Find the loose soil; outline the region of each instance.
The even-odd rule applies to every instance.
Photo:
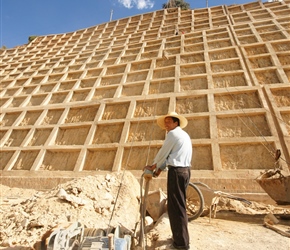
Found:
[[[45,232],[60,224],[79,221],[87,227],[107,229],[109,225],[113,227],[119,225],[132,235],[132,245],[138,245],[138,237],[134,237],[134,233],[138,236],[138,223],[140,219],[139,211],[140,207],[140,183],[129,171],[125,173],[113,173],[105,175],[90,176],[74,180],[57,186],[51,190],[41,191],[37,190],[12,188],[0,185],[0,249],[26,250],[34,248],[38,249],[35,244],[40,241]],[[190,242],[191,249],[204,250],[204,249],[221,250],[233,249],[237,250],[258,249],[273,249],[280,250],[290,249],[290,238],[264,226],[264,219],[266,215],[273,214],[280,222],[276,225],[289,235],[290,221],[290,206],[277,206],[270,202],[266,204],[252,201],[251,206],[239,201],[221,197],[217,206],[216,217],[210,215],[205,211],[202,217],[189,222]],[[157,249],[167,249],[171,242],[171,232],[166,211],[156,222],[147,226],[148,230],[146,237],[146,249],[150,250]]]

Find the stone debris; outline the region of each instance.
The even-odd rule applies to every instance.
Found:
[[[61,184],[50,190],[44,191],[39,191],[28,189],[11,188],[6,186],[0,185],[0,205],[0,247],[13,247],[17,246],[22,248],[32,249],[35,243],[39,242],[44,234],[60,225],[75,222],[80,222],[88,228],[105,229],[119,225],[138,235],[135,231],[140,221],[140,184],[134,176],[129,172],[83,177]],[[288,208],[254,202],[250,204],[220,196],[216,211],[227,211],[250,215],[261,214],[273,214],[290,215],[290,210]],[[159,218],[153,218],[147,215],[145,220],[148,244],[151,245],[150,241],[156,241],[158,237],[164,230],[169,230],[166,234],[170,235],[170,229],[168,229],[168,221],[164,201],[167,195],[161,190],[151,192],[151,195],[160,194],[158,199],[162,205],[162,213]],[[209,215],[205,213],[201,216]]]
[[[236,212],[242,214],[255,215],[272,213],[274,214],[285,215],[290,214],[290,206],[285,207],[281,207],[269,204],[266,204],[258,202],[252,201],[250,205],[244,203],[236,200],[234,200],[227,198],[221,197],[219,202],[218,205],[217,211],[222,211],[220,210]]]
[[[106,229],[110,226],[114,227],[120,224],[126,228],[130,229],[134,229],[136,222],[139,218],[139,199],[140,185],[135,177],[130,172],[124,173],[113,173],[106,175],[90,176],[78,179],[59,185],[53,189],[43,192],[28,189],[25,193],[24,189],[10,188],[6,186],[0,185],[1,196],[0,221],[0,247],[11,247],[15,246],[32,247],[36,242],[40,240],[44,233],[60,224],[70,222],[79,221],[89,228],[101,228]]]
[[[88,203],[85,199],[84,201],[83,199],[73,195],[69,195],[65,190],[61,188],[57,194],[57,197],[61,199],[65,200],[69,202],[74,206],[76,207],[87,204]]]

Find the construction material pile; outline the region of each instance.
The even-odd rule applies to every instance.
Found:
[[[100,228],[105,229],[110,226],[114,227],[120,225],[130,230],[134,229],[136,222],[139,218],[139,205],[140,185],[136,178],[129,172],[124,173],[113,173],[105,175],[91,176],[75,180],[59,185],[53,189],[45,192],[12,188],[6,186],[0,185],[1,196],[0,221],[0,247],[6,247],[19,246],[32,247],[36,242],[40,240],[43,234],[57,225],[69,222],[79,221],[89,228]]]
[[[41,241],[42,236],[47,232],[57,226],[66,224],[69,222],[79,222],[89,228],[104,229],[111,227],[121,226],[136,234],[135,230],[137,224],[140,220],[140,182],[128,171],[120,173],[112,173],[104,175],[89,176],[82,178],[75,179],[66,183],[61,184],[50,190],[46,191],[38,191],[30,189],[25,189],[11,188],[6,186],[0,185],[0,248],[8,248],[17,246],[23,249],[31,249],[36,243]],[[290,213],[290,207],[278,207],[274,205],[252,202],[249,204],[223,196],[214,197],[216,207],[215,211],[219,214],[223,211],[231,212],[232,216],[236,217],[236,214],[251,215],[262,215],[271,214],[288,216]],[[159,190],[149,192],[148,199],[157,194],[161,194],[162,202],[154,204],[157,214],[150,213],[150,207],[147,203],[147,211],[156,223],[148,225],[147,230],[148,249],[156,249],[157,244],[167,244],[170,238],[171,233],[165,207],[166,194]],[[213,220],[215,217],[215,213],[209,214],[210,204],[213,204],[211,200],[205,199],[204,216],[210,216]],[[197,218],[192,225],[198,226],[202,218]],[[203,195],[206,199],[207,194],[203,188]],[[213,195],[219,194],[219,192],[214,192]],[[261,220],[260,226],[262,227],[263,221]],[[205,242],[207,242],[207,237],[204,238]],[[167,218],[166,223],[163,218]],[[205,229],[200,229],[201,233]],[[191,231],[196,234],[195,230]]]

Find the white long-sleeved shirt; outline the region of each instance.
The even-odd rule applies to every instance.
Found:
[[[191,140],[188,134],[178,126],[174,129],[169,131],[163,144],[156,156],[153,164],[157,164],[157,168],[164,170],[168,166],[189,167],[191,166],[192,152],[192,147]]]

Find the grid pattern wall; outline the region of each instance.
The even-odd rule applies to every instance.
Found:
[[[272,168],[274,163],[274,154],[277,148],[282,149],[283,158],[289,162],[290,138],[290,1],[268,3],[256,2],[241,5],[223,6],[182,11],[178,8],[162,10],[118,20],[70,33],[39,37],[27,45],[0,51],[0,71],[1,77],[0,98],[0,170],[94,171],[99,170],[117,171],[122,169],[141,170],[146,163],[150,163],[163,142],[165,135],[155,123],[156,116],[175,111],[187,117],[189,124],[185,129],[191,137],[194,154],[192,165],[194,170],[220,171],[251,171]]]

